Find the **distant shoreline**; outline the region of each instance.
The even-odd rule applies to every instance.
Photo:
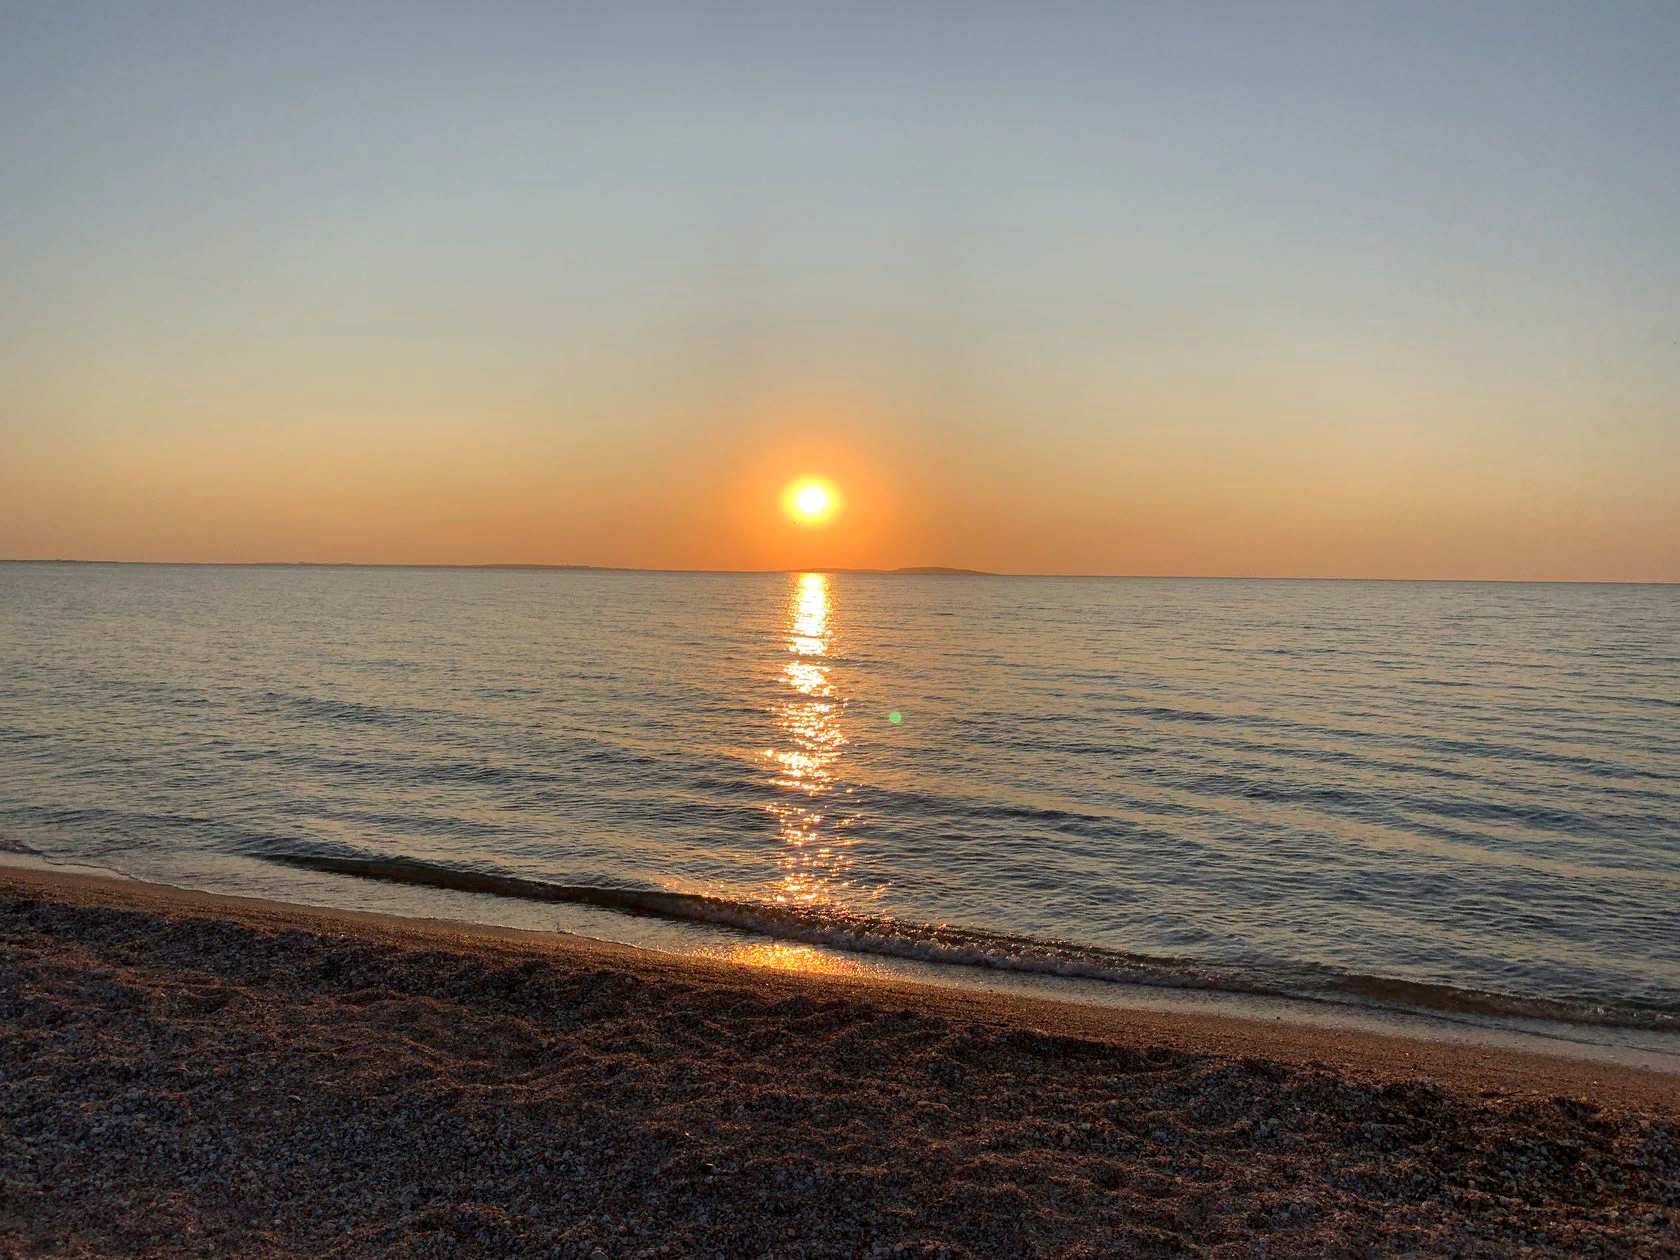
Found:
[[[549,571],[615,573],[753,575],[803,573],[859,574],[893,576],[1103,576],[1099,575],[1068,575],[1004,574],[991,571],[945,566],[907,566],[889,569],[827,566],[812,566],[766,569],[692,569],[576,564],[494,563],[477,564],[283,561],[148,561],[56,558],[36,559],[0,559],[0,564],[31,565],[125,566],[132,567],[387,569],[495,571]]]
[[[892,569],[822,566],[757,569],[699,569],[573,564],[503,563],[466,564],[435,563],[283,561],[195,561],[50,558],[0,558],[0,565],[45,566],[282,569],[474,571],[501,572],[579,572],[586,573],[713,576],[746,576],[809,573],[901,577],[967,577],[1077,580],[1338,583],[1425,585],[1600,586],[1680,587],[1680,581],[1658,580],[1416,577],[1277,575],[1105,573],[1014,573],[945,566],[905,566]]]

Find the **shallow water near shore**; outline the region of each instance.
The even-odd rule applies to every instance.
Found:
[[[1680,587],[911,577],[857,574],[714,575],[531,571],[0,565],[0,840],[47,857],[213,891],[544,927],[786,966],[931,968],[966,982],[1289,999],[1355,1011],[1417,1013],[1472,1029],[1547,1027],[1574,1039],[1666,1051],[1680,1024]]]

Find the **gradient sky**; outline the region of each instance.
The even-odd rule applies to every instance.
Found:
[[[1029,572],[1680,580],[1680,5],[1547,3],[622,5],[287,3],[0,3],[0,556],[179,560],[564,563],[701,568],[941,564]],[[801,530],[781,510],[788,481],[826,475],[847,500],[829,527]]]

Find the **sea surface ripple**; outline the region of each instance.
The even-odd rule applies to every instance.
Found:
[[[1658,586],[1120,579],[0,564],[0,845],[196,887],[280,895],[306,875],[350,905],[369,882],[689,921],[782,940],[973,967],[1658,1029],[1680,1029],[1680,588]]]

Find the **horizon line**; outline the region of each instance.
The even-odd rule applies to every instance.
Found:
[[[1641,579],[1342,576],[1336,575],[1087,573],[1018,573],[932,565],[885,568],[834,566],[793,566],[757,569],[687,568],[551,563],[491,563],[320,561],[220,561],[47,558],[0,558],[0,564],[162,567],[370,569],[411,569],[479,571],[534,571],[736,576],[817,573],[887,576],[908,576],[1183,581],[1370,582],[1548,585],[1680,586],[1680,580]]]

